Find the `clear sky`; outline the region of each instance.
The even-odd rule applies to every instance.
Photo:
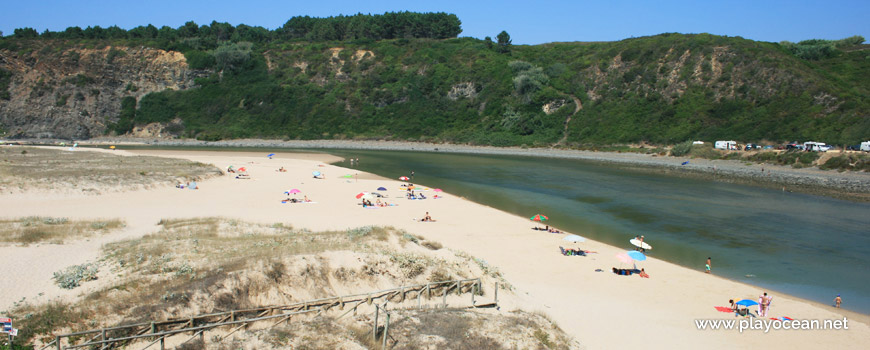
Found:
[[[15,28],[31,27],[40,32],[46,30],[61,31],[70,26],[118,26],[126,29],[149,24],[177,28],[191,19],[199,24],[209,24],[214,20],[276,29],[293,16],[306,15],[317,17],[362,13],[380,14],[390,11],[443,12],[456,14],[462,22],[463,32],[459,35],[480,38],[487,36],[495,37],[502,29],[508,31],[515,44],[536,44],[558,41],[610,41],[669,32],[688,33],[707,33],[774,42],[813,39],[838,39],[858,34],[870,39],[870,0],[800,0],[782,1],[760,0],[715,1],[701,0],[587,0],[489,1],[466,0],[462,1],[322,0],[295,1],[181,0],[141,0],[137,1],[101,0],[44,0],[22,1],[3,0],[0,6],[0,31],[10,36]]]

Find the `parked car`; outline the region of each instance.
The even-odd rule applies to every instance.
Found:
[[[860,151],[860,144],[856,145],[850,145],[846,147],[846,150],[853,151]]]
[[[767,145],[762,148],[765,150],[769,150],[774,149],[774,146],[772,145]]]
[[[796,143],[791,143],[786,145],[785,144],[785,149],[788,150],[797,150],[799,151],[804,149],[804,146]]]
[[[754,150],[760,149],[760,146],[756,144],[752,143],[748,143],[750,144],[746,144],[746,145],[744,148],[745,151]]]

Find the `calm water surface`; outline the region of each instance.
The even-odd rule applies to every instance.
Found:
[[[540,213],[550,216],[551,225],[586,237],[629,249],[629,238],[642,234],[653,247],[652,256],[702,271],[707,256],[712,257],[714,274],[829,304],[837,294],[842,294],[845,308],[870,314],[870,205],[820,197],[703,180],[686,179],[639,172],[621,167],[585,161],[514,156],[493,156],[414,152],[340,150],[327,152],[338,156],[359,158],[361,163],[354,168],[392,178],[416,172],[415,181],[512,213],[527,217]],[[350,167],[349,161],[337,165]]]

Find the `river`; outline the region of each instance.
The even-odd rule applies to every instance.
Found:
[[[831,305],[836,294],[842,294],[844,308],[870,315],[870,204],[712,181],[670,177],[620,166],[577,160],[514,156],[475,155],[423,152],[328,150],[330,154],[361,159],[359,164],[337,163],[393,179],[415,172],[414,181],[517,215],[529,217],[539,213],[549,216],[551,226],[630,250],[629,239],[641,234],[655,248],[647,253],[651,256],[702,271],[707,257],[712,257],[714,274]],[[486,225],[486,218],[481,218],[480,225]]]

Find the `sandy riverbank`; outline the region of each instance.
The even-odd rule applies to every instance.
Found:
[[[870,201],[870,172],[848,172],[826,171],[815,168],[796,168],[780,165],[751,163],[733,160],[714,160],[680,157],[659,156],[651,154],[603,152],[542,148],[496,147],[390,141],[294,140],[288,141],[247,139],[210,142],[191,140],[157,140],[118,138],[99,138],[81,142],[84,144],[104,145],[109,144],[126,144],[164,146],[243,147],[264,147],[314,149],[352,149],[439,152],[504,155],[577,159],[615,164],[639,170],[676,176],[709,179],[716,181],[751,185],[863,202]]]
[[[399,195],[400,182],[326,164],[336,158],[321,154],[280,153],[273,159],[265,159],[261,153],[229,152],[161,151],[118,151],[118,153],[179,157],[225,168],[230,165],[247,167],[253,180],[237,180],[230,175],[201,181],[199,191],[164,188],[98,195],[28,195],[0,196],[4,217],[18,217],[35,215],[77,218],[120,218],[127,221],[127,229],[120,234],[95,238],[67,246],[40,245],[28,247],[0,246],[0,254],[8,258],[0,293],[5,296],[1,310],[23,297],[39,300],[54,297],[74,297],[80,291],[62,291],[50,282],[52,272],[96,257],[103,243],[153,232],[159,219],[216,216],[266,223],[282,222],[313,230],[339,230],[367,225],[394,226],[442,243],[446,247],[467,252],[498,268],[513,286],[524,310],[545,312],[565,330],[592,349],[627,348],[637,346],[656,348],[818,348],[856,349],[870,346],[870,329],[867,318],[789,296],[776,294],[771,317],[785,316],[801,320],[831,320],[849,317],[848,330],[751,330],[696,330],[695,321],[705,319],[735,320],[733,314],[717,312],[713,306],[727,306],[727,299],[756,298],[764,290],[651,258],[642,264],[652,278],[617,276],[606,271],[620,263],[614,256],[628,248],[587,241],[579,246],[597,252],[586,257],[566,257],[559,254],[558,246],[571,246],[560,235],[531,230],[528,220],[448,194],[441,200],[407,201]],[[353,195],[384,186],[396,207],[363,209]],[[288,188],[298,188],[317,204],[293,205],[279,203]],[[433,223],[416,222],[427,211],[437,220]],[[310,176],[316,169],[327,176],[319,181]],[[274,170],[282,166],[289,170],[285,174]]]

